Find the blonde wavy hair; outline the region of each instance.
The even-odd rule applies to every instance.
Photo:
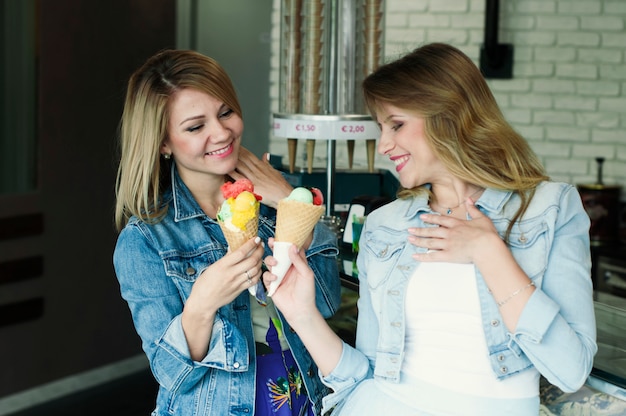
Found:
[[[158,222],[168,210],[160,199],[161,193],[169,184],[170,162],[161,159],[160,148],[167,136],[169,120],[168,103],[174,92],[188,88],[204,92],[220,100],[242,118],[242,111],[232,81],[224,69],[213,59],[192,50],[163,50],[151,57],[131,75],[128,83],[123,111],[119,127],[119,147],[120,159],[117,174],[115,190],[116,194],[115,219],[116,230],[120,231],[126,224],[131,216],[135,216],[147,222]]]
[[[452,174],[469,183],[482,187],[516,192],[521,197],[521,205],[509,223],[505,238],[507,241],[514,223],[523,216],[538,184],[549,179],[539,159],[522,136],[515,131],[505,119],[498,105],[478,67],[459,49],[445,43],[432,43],[420,47],[398,59],[380,67],[366,78],[363,83],[364,100],[373,117],[386,104],[416,112],[425,118],[425,133],[435,154]],[[429,190],[420,186],[412,189],[399,189],[398,198],[408,198]]]

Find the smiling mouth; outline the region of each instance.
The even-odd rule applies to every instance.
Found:
[[[216,156],[223,155],[229,152],[232,148],[232,143],[227,146],[223,148],[219,149],[215,151],[205,153],[205,155],[210,156]]]
[[[396,167],[404,163],[409,160],[409,156],[403,156],[392,160]]]

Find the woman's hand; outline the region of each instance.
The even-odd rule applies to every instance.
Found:
[[[207,353],[211,337],[214,319],[218,309],[222,306],[231,302],[243,291],[256,284],[261,275],[262,257],[264,253],[263,244],[258,236],[246,242],[238,249],[228,253],[223,257],[204,270],[193,285],[190,295],[185,304],[181,319],[191,358],[196,361],[200,361]]]
[[[490,219],[481,213],[469,197],[465,205],[471,220],[462,220],[457,218],[433,214],[421,214],[421,219],[428,223],[437,225],[437,227],[409,228],[409,242],[417,246],[426,248],[430,251],[426,253],[413,254],[414,259],[425,262],[430,261],[460,263],[476,263],[477,259],[483,256],[489,256],[490,248],[494,244],[504,244],[498,234]]]
[[[273,302],[283,314],[291,327],[298,335],[318,367],[323,376],[327,376],[336,366],[342,354],[343,348],[343,342],[328,324],[317,308],[315,302],[315,282],[314,273],[307,263],[303,250],[298,251],[295,245],[289,249],[289,257],[292,261],[292,265],[285,276],[281,284],[272,297]],[[266,285],[277,278],[269,272],[265,272],[263,276]],[[266,264],[270,267],[276,264],[275,259],[269,255],[266,259]]]
[[[191,304],[195,307],[214,310],[231,302],[244,290],[255,285],[261,277],[262,258],[264,253],[263,244],[258,236],[246,242],[238,249],[228,253],[203,271],[194,284],[189,298],[186,305],[186,309]]]
[[[254,185],[255,192],[263,197],[262,203],[271,207],[276,208],[279,200],[288,196],[293,189],[280,172],[271,166],[268,159],[269,153],[264,153],[262,161],[251,152],[242,146],[239,148],[239,159],[234,171],[228,174],[235,180],[243,178],[250,179]]]
[[[297,324],[294,320],[308,317],[312,314],[318,313],[315,302],[315,281],[314,274],[307,262],[304,254],[304,250],[298,250],[296,246],[292,245],[289,249],[289,257],[292,262],[292,265],[287,272],[272,297],[273,302],[281,311],[292,326],[295,328]],[[272,274],[270,270],[263,273],[263,281],[266,286],[277,279],[276,275]],[[265,262],[269,270],[278,263],[272,255],[265,258]],[[269,238],[268,244],[273,248],[273,239]]]

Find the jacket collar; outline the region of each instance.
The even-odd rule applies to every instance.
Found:
[[[176,167],[176,163],[173,162],[171,170],[171,182],[172,186],[171,191],[171,197],[173,201],[174,215],[174,221],[176,222],[206,215],[200,207],[188,188],[182,180]]]
[[[514,193],[510,191],[499,190],[491,188],[487,188],[476,202],[475,205],[487,213],[494,214],[501,211]],[[424,212],[431,212],[428,203],[428,197],[425,193],[407,201],[408,205],[404,215],[408,218],[412,218]],[[430,183],[423,186],[429,190],[430,190]]]
[[[495,214],[502,211],[507,202],[510,200],[513,195],[513,191],[498,190],[491,188],[487,188],[476,203],[476,205],[484,211],[491,214]]]

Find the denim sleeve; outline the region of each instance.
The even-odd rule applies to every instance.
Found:
[[[597,350],[596,341],[596,332],[592,281],[590,276],[591,262],[588,230],[591,221],[584,209],[579,195],[575,188],[569,187],[562,194],[556,219],[554,236],[549,255],[547,267],[540,284],[530,298],[520,318],[511,342],[516,342],[541,374],[550,382],[566,392],[574,392],[584,384],[592,368],[594,356]]]
[[[341,356],[337,365],[330,374],[324,377],[319,373],[323,383],[333,391],[323,399],[323,407],[322,412],[323,414],[345,400],[351,393],[358,384],[360,382],[367,378],[371,378],[373,373],[370,369],[368,360],[363,353],[344,342]]]
[[[339,276],[338,262],[337,257],[338,253],[337,242],[337,236],[324,224],[318,223],[314,229],[313,239],[306,253],[308,263],[315,275],[316,285],[316,299],[317,307],[325,318],[329,318],[336,313],[339,308],[341,300],[341,284]]]
[[[344,342],[341,356],[337,365],[330,374],[322,378],[323,383],[333,391],[323,402],[324,411],[331,409],[344,401],[361,381],[373,377],[373,367],[375,360],[377,340],[379,332],[377,320],[373,309],[367,282],[367,250],[361,250],[357,258],[357,265],[359,272],[359,282],[358,317],[355,349]]]
[[[166,275],[161,257],[150,242],[149,238],[137,227],[128,226],[120,233],[113,256],[115,270],[120,287],[122,297],[128,304],[136,330],[142,341],[142,347],[150,363],[151,370],[160,385],[172,392],[182,393],[191,390],[212,367],[227,368],[231,371],[246,371],[248,367],[248,347],[243,336],[230,338],[234,345],[227,351],[220,339],[225,339],[223,332],[233,332],[233,326],[217,317],[212,333],[211,350],[201,363],[195,362],[191,359],[180,319],[184,304],[176,284]]]

